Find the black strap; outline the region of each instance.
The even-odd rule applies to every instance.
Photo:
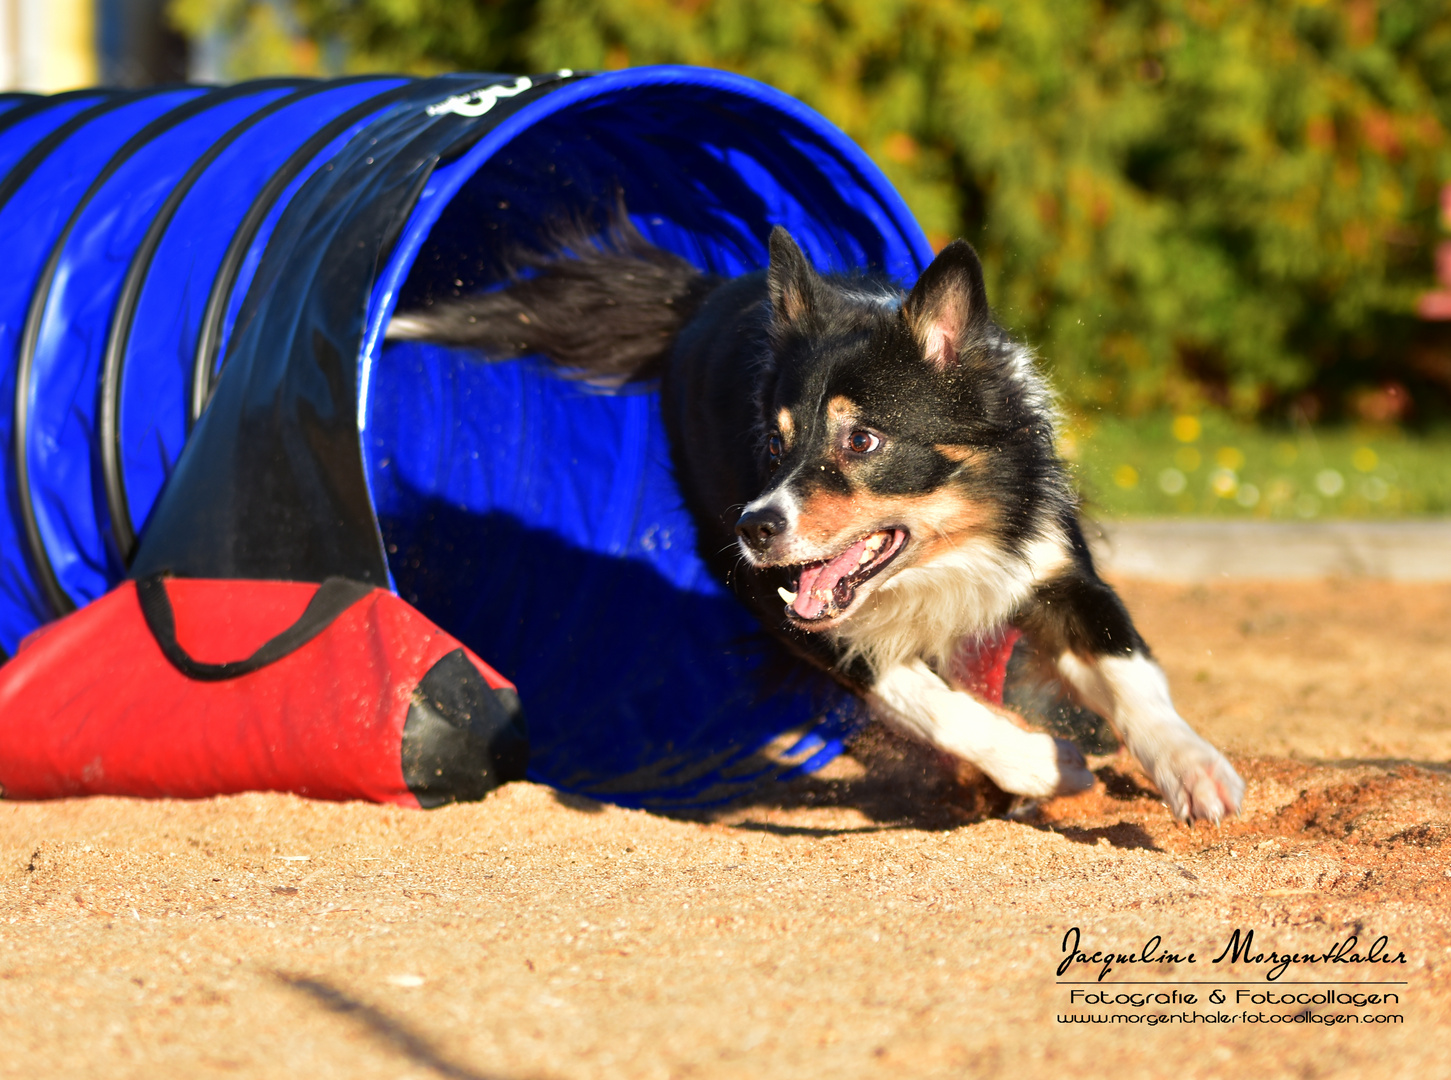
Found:
[[[346,610],[373,590],[374,586],[340,577],[330,577],[321,584],[296,622],[266,642],[247,659],[220,663],[207,663],[196,660],[183,649],[177,640],[174,615],[165,584],[165,574],[156,574],[136,581],[137,594],[146,623],[168,661],[185,676],[197,681],[212,682],[228,680],[252,673],[287,656],[315,638]]]

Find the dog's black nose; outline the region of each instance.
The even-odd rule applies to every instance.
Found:
[[[736,533],[752,548],[759,551],[765,550],[774,538],[786,530],[787,523],[783,514],[772,505],[745,514],[739,519],[735,528]]]

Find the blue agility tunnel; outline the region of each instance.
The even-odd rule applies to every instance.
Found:
[[[763,267],[770,227],[784,223],[820,269],[875,268],[910,285],[932,256],[927,242],[884,176],[842,132],[795,101],[754,81],[710,70],[661,67],[595,75],[380,77],[0,98],[0,224],[8,267],[0,282],[0,438],[7,449],[0,526],[0,647],[10,654],[27,633],[141,574],[316,581],[335,574],[392,589],[514,681],[531,722],[531,776],[559,787],[633,805],[684,806],[725,799],[763,776],[819,767],[855,722],[853,704],[821,676],[797,669],[705,568],[672,474],[656,396],[649,386],[609,395],[556,376],[539,361],[485,362],[467,351],[383,341],[392,312],[496,284],[506,255],[566,218],[603,221],[620,198],[645,238],[719,275]]]

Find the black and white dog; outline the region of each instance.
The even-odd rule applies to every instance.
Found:
[[[388,336],[471,346],[498,358],[539,353],[582,378],[604,383],[658,377],[677,477],[701,533],[700,550],[772,632],[863,696],[892,723],[976,765],[1006,791],[1037,798],[1087,789],[1094,779],[1073,744],[1021,729],[999,711],[949,684],[951,659],[961,641],[1010,625],[1018,627],[1080,703],[1109,719],[1179,819],[1218,821],[1240,808],[1245,785],[1225,758],[1177,715],[1165,678],[1114,591],[1098,577],[1078,522],[1078,499],[1054,447],[1054,403],[1028,349],[1012,341],[990,316],[978,255],[962,240],[945,247],[907,294],[880,277],[819,275],[783,227],[771,233],[769,269],[731,279],[711,278],[617,223],[604,240],[561,241],[556,251],[536,258],[503,289],[397,315]]]

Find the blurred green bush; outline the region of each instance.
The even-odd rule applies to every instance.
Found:
[[[1130,420],[1112,416],[1076,416],[1060,432],[1060,450],[1072,465],[1089,511],[1108,518],[1173,516],[1248,517],[1297,520],[1327,518],[1387,518],[1451,514],[1451,431],[1439,430],[1412,437],[1395,426],[1361,424],[1314,428],[1307,424],[1240,423],[1219,411],[1198,413],[1156,413]]]
[[[1391,390],[1430,417],[1451,391],[1451,339],[1414,319],[1415,299],[1432,286],[1438,190],[1451,176],[1451,5],[1440,0],[1001,0],[294,0],[175,0],[173,16],[189,34],[234,37],[232,77],[324,64],[314,42],[333,43],[347,69],[522,71],[682,62],[727,68],[770,82],[834,119],[882,165],[936,243],[965,235],[985,256],[991,296],[1001,320],[1042,352],[1070,409],[1134,415],[1213,404],[1240,416],[1334,417]],[[289,38],[278,12],[296,20]]]

